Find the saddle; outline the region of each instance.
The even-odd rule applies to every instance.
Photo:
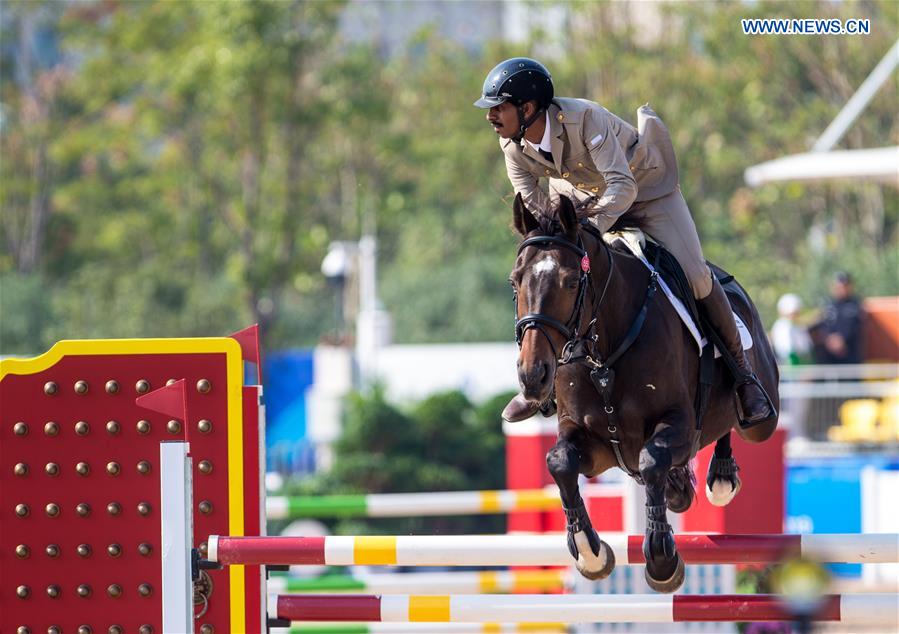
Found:
[[[673,255],[639,229],[630,227],[605,233],[602,238],[613,250],[639,258],[650,270],[654,270],[651,262],[656,262],[661,281],[661,288],[697,344],[698,352],[700,356],[708,341],[706,328],[694,298],[692,288],[682,268]],[[707,262],[710,269],[724,289],[733,310],[734,300],[746,306],[751,303],[742,288],[731,274],[711,262]],[[739,315],[734,310],[734,316],[744,349],[749,350],[753,344],[752,335]],[[715,348],[715,358],[720,357],[720,352]]]

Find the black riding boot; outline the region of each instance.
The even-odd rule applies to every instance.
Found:
[[[542,403],[536,403],[526,400],[520,392],[507,404],[502,413],[502,418],[508,422],[518,422],[529,418],[535,415],[539,411],[543,416],[549,417],[556,413],[556,407],[554,395]]]
[[[776,415],[769,401],[753,373],[749,359],[744,352],[741,340],[733,315],[731,306],[721,285],[713,274],[712,278],[713,284],[711,294],[697,302],[704,314],[709,324],[715,331],[727,350],[720,352],[730,355],[736,366],[735,376],[736,392],[740,402],[742,413],[740,420],[741,427],[750,427],[768,421]]]

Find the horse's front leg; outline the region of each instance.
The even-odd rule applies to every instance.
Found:
[[[615,566],[614,553],[609,545],[601,540],[593,528],[578,487],[578,478],[581,462],[578,449],[570,437],[561,435],[556,444],[547,454],[546,459],[549,470],[559,488],[567,523],[567,542],[569,551],[576,561],[576,567],[583,576],[592,580],[602,579],[608,576]]]
[[[643,548],[643,553],[646,560],[645,577],[650,587],[659,592],[673,592],[682,585],[685,573],[683,562],[676,549],[672,528],[667,521],[665,492],[668,473],[673,465],[684,465],[690,456],[690,426],[681,414],[669,414],[656,428],[653,435],[641,450],[639,461],[640,472],[645,484],[647,500],[647,525]]]

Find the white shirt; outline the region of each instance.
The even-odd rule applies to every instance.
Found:
[[[545,116],[545,130],[542,139],[539,144],[535,144],[526,139],[525,140],[534,150],[543,150],[544,152],[551,153],[550,121],[548,111]]]

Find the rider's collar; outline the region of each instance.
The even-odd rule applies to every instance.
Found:
[[[539,144],[535,144],[524,138],[522,140],[528,144],[533,150],[543,150],[544,152],[551,153],[551,130],[550,119],[548,110],[545,115],[545,128],[543,136]]]

